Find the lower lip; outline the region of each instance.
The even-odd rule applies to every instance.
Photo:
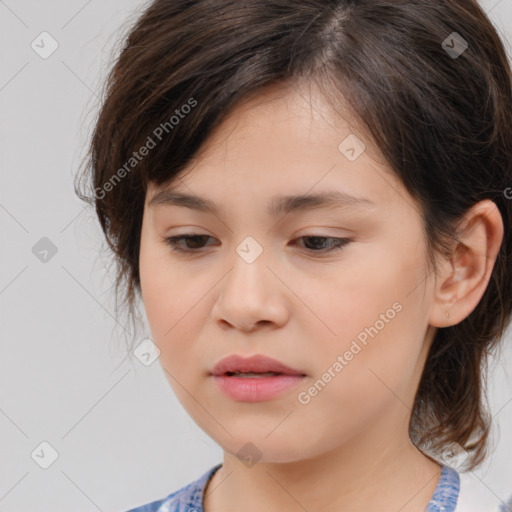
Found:
[[[254,402],[267,400],[280,395],[298,385],[303,380],[304,376],[300,375],[281,375],[269,377],[241,377],[221,375],[222,376],[213,376],[214,380],[222,391],[228,396],[237,401]]]

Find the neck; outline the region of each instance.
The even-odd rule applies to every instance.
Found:
[[[423,512],[435,491],[441,472],[440,465],[420,452],[410,440],[408,435],[400,435],[396,433],[385,442],[381,438],[370,444],[364,434],[347,444],[315,457],[291,462],[261,462],[249,467],[236,456],[225,451],[222,467],[216,472],[205,491],[204,512],[232,512],[242,510],[249,512],[265,510],[269,512],[316,510],[343,512],[352,512],[364,510],[378,510],[382,512]]]

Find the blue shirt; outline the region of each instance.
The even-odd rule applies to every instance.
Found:
[[[207,484],[214,474],[223,464],[219,463],[201,476],[200,478],[176,491],[164,498],[136,508],[132,509],[126,512],[204,512],[203,507],[203,495]],[[447,466],[443,466],[440,478],[438,484],[425,512],[456,512],[456,507],[460,486],[460,481],[458,472]]]

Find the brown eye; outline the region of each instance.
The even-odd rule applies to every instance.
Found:
[[[180,235],[168,237],[165,237],[164,242],[171,247],[171,249],[177,252],[195,252],[199,249],[203,248],[203,244],[205,241],[205,239],[212,238],[208,235],[194,234],[186,234],[184,235]],[[184,248],[178,244],[183,241],[186,243],[186,247]]]
[[[326,253],[335,251],[340,250],[346,245],[352,241],[351,239],[345,238],[326,237],[320,236],[305,236],[298,239],[299,240],[309,240],[309,244],[306,244],[306,249],[311,252],[322,253]],[[326,241],[332,241],[326,247],[325,243]]]

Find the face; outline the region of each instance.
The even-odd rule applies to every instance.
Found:
[[[191,165],[166,187],[148,189],[143,220],[140,253],[141,293],[153,340],[160,351],[160,362],[178,399],[199,427],[231,454],[257,447],[257,457],[264,462],[289,462],[348,447],[362,439],[380,445],[391,437],[407,436],[408,419],[432,334],[427,321],[433,288],[426,266],[426,250],[418,206],[379,156],[372,143],[350,124],[332,113],[320,97],[292,89],[269,89],[237,108],[213,134]],[[267,355],[304,374],[280,393],[265,399],[238,399],[223,393],[211,372],[216,363],[229,355]],[[170,192],[198,196],[209,201],[213,209],[200,209],[163,195],[150,206],[149,201],[165,189]],[[307,200],[287,202],[289,209],[278,209],[282,196],[329,195],[333,202]],[[191,238],[168,240],[182,235],[195,235]],[[347,199],[348,195],[362,199],[358,202]]]

